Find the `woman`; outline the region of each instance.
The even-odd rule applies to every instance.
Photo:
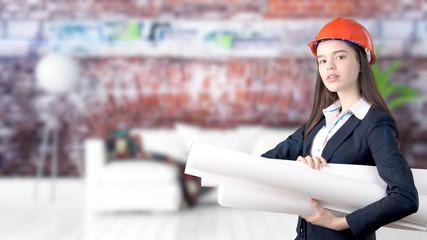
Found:
[[[315,216],[300,216],[297,228],[298,235],[296,239],[334,240],[339,239],[375,239],[375,231],[382,226],[400,219],[417,211],[418,207],[418,195],[410,169],[406,161],[399,151],[399,135],[397,127],[391,113],[378,91],[370,65],[376,61],[372,40],[366,29],[354,20],[337,18],[325,25],[314,40],[308,44],[316,57],[318,65],[318,73],[315,91],[315,97],[312,112],[307,122],[286,140],[280,143],[273,149],[262,155],[267,158],[292,159],[305,163],[313,169],[319,169],[329,163],[334,163],[368,165],[375,165],[381,178],[387,183],[386,196],[375,202],[344,217],[338,217],[323,207],[314,199],[309,199],[316,211]]]

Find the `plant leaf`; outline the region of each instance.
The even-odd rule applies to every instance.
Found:
[[[372,70],[375,77],[376,82],[381,95],[385,100],[384,93],[386,86],[386,82],[387,82],[383,75],[381,70],[378,64],[377,63],[371,66]]]
[[[414,96],[418,95],[417,91],[414,89],[410,87],[404,85],[400,85],[397,84],[390,86],[393,90],[394,92],[398,92],[403,95],[408,96]]]
[[[387,103],[387,105],[391,111],[400,106],[404,104],[414,100],[420,97],[416,90],[410,87],[402,85],[389,83],[390,78],[395,71],[401,66],[403,60],[397,59],[390,64],[384,71],[377,63],[371,66],[372,72],[373,72],[378,89],[382,97]],[[382,45],[381,43],[377,49],[377,57],[379,54],[381,51]],[[394,98],[388,101],[389,96],[390,97]]]
[[[391,111],[392,111],[398,107],[408,102],[410,102],[420,97],[418,94],[417,95],[405,96],[399,97],[394,99],[387,104],[390,110]]]
[[[402,62],[403,61],[399,59],[394,61],[393,61],[391,65],[386,68],[383,73],[383,76],[387,84],[392,74],[401,66]]]
[[[393,85],[389,85],[385,87],[383,95],[383,98],[386,99],[392,94],[397,93],[395,94],[399,93],[402,96],[415,96],[418,94],[416,90],[410,87],[402,85],[395,84]]]

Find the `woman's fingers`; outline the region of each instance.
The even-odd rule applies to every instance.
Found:
[[[322,157],[321,156],[317,157],[312,157],[308,155],[305,157],[299,156],[297,159],[297,161],[307,164],[309,168],[320,170],[321,165],[322,166],[326,166],[327,165],[327,161]]]
[[[305,158],[308,166],[313,169],[314,169],[314,162],[312,161],[314,161],[312,157],[308,155],[305,157]]]
[[[297,158],[297,161],[307,164],[307,162],[304,157],[300,156]]]
[[[325,158],[324,160],[324,158],[320,156],[319,158],[321,163],[322,163],[323,166],[327,166],[327,162]]]
[[[313,198],[310,198],[309,200],[311,205],[312,205],[315,210],[319,212],[319,211],[323,210],[323,206],[322,208],[318,201]]]
[[[320,156],[318,157],[313,157],[315,165],[315,169],[320,170],[321,165],[322,166],[326,166],[327,164],[326,158],[325,160],[324,158]]]
[[[319,170],[320,170],[321,162],[320,163],[320,158],[318,157],[313,157],[313,159],[314,169]]]

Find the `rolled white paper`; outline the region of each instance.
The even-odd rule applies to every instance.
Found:
[[[314,171],[299,162],[264,158],[240,152],[217,147],[194,141],[188,156],[185,172],[202,178],[202,183],[204,178],[214,186],[219,184],[218,199],[221,206],[304,215],[311,215],[314,211],[308,201],[310,197],[318,200],[322,206],[331,210],[340,215],[344,215],[350,213],[382,198],[386,195],[384,182],[378,175],[376,167],[370,166],[335,164],[330,164],[319,171]],[[420,206],[418,212],[390,225],[394,227],[426,230],[427,220],[427,198],[426,193],[427,170],[421,169],[412,169],[417,187],[419,191]]]
[[[201,186],[206,187],[216,187],[221,183],[213,179],[206,178],[202,178],[201,181]]]

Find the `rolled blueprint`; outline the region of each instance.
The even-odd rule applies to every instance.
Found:
[[[199,142],[194,142],[188,156],[185,173],[201,177],[203,182],[211,186],[219,185],[218,202],[222,206],[303,215],[311,215],[315,212],[309,202],[309,198],[316,198],[321,205],[339,215],[345,215],[363,207],[386,196],[386,184],[378,175],[376,167],[368,166],[337,164],[330,164],[319,171],[314,171],[303,164],[295,161],[291,161],[263,158],[249,154],[217,147]],[[427,170],[421,169],[412,169],[419,194],[420,206],[418,212],[392,224],[392,227],[426,230],[427,220],[427,197],[426,193],[427,175]]]

